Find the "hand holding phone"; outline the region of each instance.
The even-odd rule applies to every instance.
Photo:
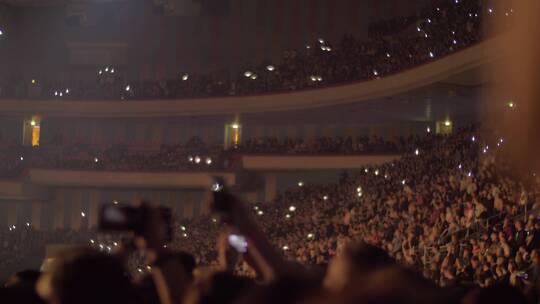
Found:
[[[248,248],[248,243],[245,237],[240,235],[232,234],[231,233],[228,237],[228,242],[230,246],[234,248],[237,252],[242,253],[246,253]]]

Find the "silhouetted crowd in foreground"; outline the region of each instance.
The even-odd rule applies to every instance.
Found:
[[[246,67],[239,75],[231,75],[228,71],[205,75],[181,73],[174,79],[147,81],[127,79],[123,72],[113,67],[106,67],[96,72],[96,81],[84,82],[72,79],[65,81],[51,81],[44,79],[11,79],[0,82],[0,98],[16,98],[72,100],[128,100],[151,99],[177,99],[202,97],[247,95],[321,87],[353,81],[373,79],[406,70],[437,59],[472,45],[482,38],[481,24],[490,24],[489,18],[493,18],[497,14],[506,14],[507,18],[513,18],[514,11],[508,7],[506,11],[495,12],[491,7],[479,6],[478,1],[468,0],[449,0],[424,9],[417,17],[385,20],[372,24],[369,39],[361,41],[351,35],[345,35],[341,41],[332,43],[321,38],[308,44],[305,48],[285,51],[281,62],[275,64],[264,62],[257,66]]]
[[[343,174],[338,183],[327,185],[298,184],[272,202],[245,204],[218,187],[213,202],[213,215],[180,220],[174,224],[172,239],[166,237],[163,221],[154,208],[145,204],[148,218],[143,230],[133,231],[136,238],[101,237],[88,230],[85,242],[80,231],[76,239],[92,248],[75,250],[61,255],[42,273],[22,273],[11,278],[0,295],[6,299],[17,299],[23,289],[26,295],[37,279],[37,293],[49,303],[318,303],[538,303],[537,271],[540,231],[538,179],[534,173],[517,172],[506,159],[505,140],[481,131],[463,130],[452,136],[430,136],[418,142],[415,150],[405,154],[399,161],[375,167],[367,167],[361,172]],[[26,241],[39,233],[23,226],[3,232],[1,257],[8,259],[4,266],[17,261],[12,255],[18,251],[23,258]]]

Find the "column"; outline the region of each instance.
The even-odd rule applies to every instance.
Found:
[[[211,204],[211,197],[209,193],[205,193],[205,194],[201,196],[200,202],[197,203],[201,204],[201,206],[200,211],[201,215],[207,215],[211,213],[210,202]]]
[[[57,193],[56,198],[54,202],[54,228],[57,229],[63,229],[64,227],[64,195],[63,191],[59,190]]]
[[[265,180],[265,194],[264,198],[266,202],[269,202],[274,201],[277,195],[277,175],[274,173],[269,173],[264,176]]]
[[[75,190],[74,192],[73,190],[72,200],[70,203],[72,204],[71,213],[71,229],[75,230],[76,231],[80,230],[82,223],[83,218],[81,212],[85,212],[87,211],[82,209],[81,194],[80,190]],[[86,217],[86,212],[85,214]]]
[[[90,193],[88,212],[88,228],[92,228],[97,226],[98,222],[99,208],[99,200],[100,194],[98,190],[91,190]]]
[[[39,230],[40,230],[41,226],[41,214],[42,206],[43,202],[39,201],[32,201],[31,204],[31,225],[34,229]]]
[[[17,203],[15,202],[9,202],[7,208],[8,208],[7,213],[7,220],[8,226],[17,225]]]
[[[258,200],[258,192],[254,191],[250,192],[248,192],[245,194],[245,198],[248,204],[253,204],[257,202]]]

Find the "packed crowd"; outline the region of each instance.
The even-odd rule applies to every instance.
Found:
[[[410,148],[408,143],[414,142],[413,138],[409,138],[399,137],[394,140],[387,140],[377,136],[359,136],[355,138],[350,137],[322,137],[311,140],[287,138],[281,140],[275,137],[270,137],[252,138],[245,140],[242,144],[237,147],[236,151],[247,153],[262,153],[269,154],[274,153],[297,154],[351,154],[374,153],[394,153],[403,152]]]
[[[505,163],[503,154],[498,151],[505,144],[501,138],[493,141],[491,147],[470,132],[463,132],[456,136],[428,139],[417,143],[418,148],[398,162],[375,168],[367,168],[358,176],[344,176],[338,185],[307,185],[291,190],[275,202],[256,206],[254,211],[275,246],[281,248],[286,256],[306,264],[326,264],[349,239],[361,239],[385,250],[403,264],[422,270],[424,275],[444,287],[465,282],[488,286],[497,282],[510,280],[512,285],[521,286],[528,284],[538,257],[537,247],[540,235],[540,222],[531,211],[540,208],[540,201],[535,188],[523,180],[508,178],[514,174]],[[209,219],[203,219],[191,230],[207,231]],[[199,247],[194,251],[202,254],[202,261],[207,263],[207,251]]]
[[[273,65],[266,62],[256,66],[246,67],[242,75],[234,76],[224,70],[210,75],[182,74],[174,79],[142,82],[126,79],[119,70],[109,67],[99,70],[96,81],[82,82],[72,79],[66,82],[13,78],[0,83],[0,97],[7,98],[65,99],[74,100],[122,100],[182,98],[255,94],[302,89],[376,78],[408,69],[444,56],[469,46],[479,41],[482,35],[481,20],[493,17],[493,9],[479,6],[479,1],[469,0],[455,1],[446,0],[442,3],[424,9],[422,13],[413,18],[398,18],[376,22],[370,26],[370,38],[361,42],[351,35],[345,35],[340,42],[333,43],[320,39],[302,49],[285,51],[281,63]],[[507,10],[506,15],[512,17],[514,10]]]
[[[540,219],[536,216],[540,206],[539,181],[534,174],[518,174],[508,163],[504,152],[505,140],[479,131],[464,130],[453,136],[433,136],[412,141],[416,148],[404,154],[402,160],[376,167],[370,167],[354,175],[344,173],[336,185],[311,185],[302,183],[286,192],[274,202],[247,205],[245,214],[237,218],[234,214],[190,219],[182,219],[174,225],[172,241],[162,246],[175,251],[192,252],[199,266],[223,267],[223,252],[216,250],[216,241],[227,224],[250,239],[249,244],[257,249],[260,236],[236,221],[244,222],[246,218],[254,217],[265,238],[288,260],[306,266],[310,274],[329,266],[326,276],[345,275],[343,268],[336,273],[334,262],[342,257],[367,257],[351,249],[358,240],[371,245],[370,250],[382,250],[406,269],[413,269],[440,287],[466,288],[472,286],[488,287],[503,284],[515,287],[533,297],[540,242]],[[243,277],[261,277],[246,256],[241,263],[233,262],[230,270]],[[135,274],[143,276],[153,268],[142,262],[145,254],[130,258],[130,265]],[[10,253],[6,249],[26,242],[20,240],[12,235],[2,244],[7,258]],[[327,278],[324,282],[330,290],[340,280]],[[91,239],[92,246],[106,252],[112,249],[97,243]],[[289,264],[288,268],[297,269]]]
[[[61,140],[55,139],[36,147],[23,147],[16,145],[4,145],[0,143],[0,177],[7,178],[17,178],[24,169],[37,168],[84,170],[130,171],[187,171],[229,169],[234,168],[234,155],[243,154],[258,154],[262,153],[271,154],[281,153],[292,154],[328,154],[341,155],[345,154],[400,153],[410,149],[410,143],[419,139],[412,137],[407,138],[398,137],[391,141],[375,136],[360,136],[356,137],[322,137],[311,140],[295,139],[288,138],[283,140],[273,137],[249,138],[239,145],[226,151],[218,146],[204,143],[199,137],[194,137],[182,144],[172,144],[157,146],[139,146],[123,145],[95,146],[87,144],[63,144]]]
[[[0,177],[9,178],[17,178],[24,169],[37,168],[83,170],[130,171],[178,171],[217,170],[227,166],[227,162],[223,159],[224,155],[219,147],[207,146],[197,138],[193,138],[184,144],[164,145],[153,147],[135,147],[127,145],[95,146],[84,144],[46,144],[35,147],[7,146],[2,148],[0,152]]]

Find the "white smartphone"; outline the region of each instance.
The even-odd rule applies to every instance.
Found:
[[[247,241],[245,237],[240,235],[238,235],[232,234],[228,236],[228,239],[230,246],[240,253],[246,253],[248,245]]]

